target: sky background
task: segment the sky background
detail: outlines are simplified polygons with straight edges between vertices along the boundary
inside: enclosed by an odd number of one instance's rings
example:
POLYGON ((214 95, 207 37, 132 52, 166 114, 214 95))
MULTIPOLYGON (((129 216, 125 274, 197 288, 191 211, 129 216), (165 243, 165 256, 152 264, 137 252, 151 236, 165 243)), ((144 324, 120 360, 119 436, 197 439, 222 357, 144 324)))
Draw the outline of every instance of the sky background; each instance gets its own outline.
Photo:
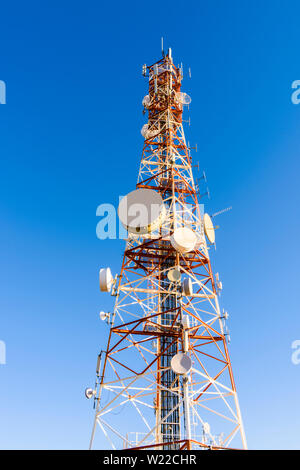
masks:
POLYGON ((299 306, 299 195, 300 107, 291 103, 292 82, 300 78, 299 46, 300 40, 300 4, 296 1, 263 0, 164 2, 34 1, 2 2, 0 14, 0 77, 7 85, 7 105, 0 105, 0 316, 0 339, 7 344, 7 365, 0 365, 0 449, 85 449, 88 445, 93 419, 92 403, 84 398, 84 387, 94 384, 96 359, 99 349, 105 349, 108 327, 98 319, 98 310, 112 310, 113 298, 98 291, 98 268, 109 265, 115 273, 119 272, 124 241, 118 240, 99 241, 96 236, 96 207, 103 202, 118 204, 118 198, 135 188, 143 141, 139 131, 144 123, 141 101, 147 90, 147 80, 141 76, 141 65, 154 63, 161 56, 160 39, 164 35, 166 48, 171 46, 175 63, 183 62, 185 74, 182 90, 192 95, 192 104, 184 116, 191 119, 191 127, 185 126, 186 139, 199 150, 192 157, 206 173, 212 200, 205 202, 207 212, 213 213, 232 205, 233 210, 217 217, 217 250, 211 254, 214 271, 219 271, 223 286, 221 304, 230 314, 230 351, 249 448, 300 448, 299 423, 300 366, 291 362, 291 343, 300 337, 299 306), (187 77, 188 66, 192 72, 192 78, 187 77))

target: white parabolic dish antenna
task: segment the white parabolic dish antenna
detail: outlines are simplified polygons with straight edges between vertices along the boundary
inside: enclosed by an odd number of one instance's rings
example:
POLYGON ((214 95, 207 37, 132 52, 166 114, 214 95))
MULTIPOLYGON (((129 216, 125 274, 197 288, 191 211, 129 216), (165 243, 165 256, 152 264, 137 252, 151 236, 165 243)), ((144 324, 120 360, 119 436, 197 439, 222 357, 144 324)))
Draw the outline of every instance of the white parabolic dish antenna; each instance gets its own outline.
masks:
POLYGON ((108 314, 106 312, 102 311, 100 311, 99 316, 102 321, 104 321, 108 318, 108 314))
POLYGON ((113 282, 113 277, 110 268, 104 268, 99 270, 99 278, 100 290, 103 292, 110 292, 113 282))
POLYGON ((149 233, 162 225, 166 215, 166 209, 164 205, 163 200, 159 193, 153 190, 147 189, 138 189, 131 192, 121 200, 118 209, 118 215, 123 225, 129 232, 137 234, 144 234, 149 233))
POLYGON ((173 234, 171 235, 170 240, 173 247, 178 251, 182 253, 193 251, 198 240, 196 235, 195 232, 187 227, 180 227, 176 229, 175 229, 173 234))
POLYGON ((215 232, 214 228, 213 223, 210 217, 206 212, 204 215, 204 228, 205 234, 209 242, 214 243, 215 241, 215 232))
POLYGON ((182 92, 178 92, 177 95, 179 102, 185 105, 186 105, 190 104, 192 100, 190 96, 186 93, 182 92))
POLYGON ((190 370, 192 366, 192 361, 190 357, 187 354, 183 353, 179 353, 174 356, 173 357, 171 361, 171 367, 174 373, 181 375, 183 375, 187 374, 190 370))
POLYGON ((179 270, 177 269, 173 269, 169 270, 167 275, 169 280, 172 282, 178 282, 181 278, 181 274, 179 270))
POLYGON ((193 295, 193 285, 191 279, 192 278, 186 278, 183 280, 182 287, 182 291, 185 296, 189 296, 193 295))
POLYGON ((144 124, 141 130, 141 134, 145 139, 148 131, 148 124, 144 124))
POLYGON ((158 130, 153 130, 149 129, 149 124, 147 123, 145 124, 144 124, 141 130, 141 134, 146 140, 150 138, 155 136, 158 132, 158 130))
POLYGON ((147 95, 143 98, 142 105, 147 108, 148 108, 148 107, 150 104, 150 97, 151 96, 147 95))

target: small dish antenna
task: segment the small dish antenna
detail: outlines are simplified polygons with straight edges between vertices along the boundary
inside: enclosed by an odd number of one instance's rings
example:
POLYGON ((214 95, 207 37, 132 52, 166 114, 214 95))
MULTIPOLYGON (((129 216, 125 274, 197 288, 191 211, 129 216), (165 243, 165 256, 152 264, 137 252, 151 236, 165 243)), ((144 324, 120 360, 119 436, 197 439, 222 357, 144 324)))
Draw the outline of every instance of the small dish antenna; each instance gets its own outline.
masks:
POLYGON ((182 92, 177 92, 177 98, 180 103, 184 105, 188 105, 190 104, 192 100, 190 96, 186 93, 182 92))
POLYGON ((191 370, 192 366, 192 361, 190 357, 187 354, 183 353, 179 353, 172 357, 171 364, 171 368, 173 372, 179 375, 185 375, 191 370))
POLYGON ((206 212, 204 215, 204 228, 205 234, 210 243, 214 243, 215 241, 215 232, 214 227, 212 221, 210 217, 206 212))
POLYGON ((197 242, 197 237, 194 231, 190 229, 187 227, 180 227, 176 229, 175 229, 173 233, 170 238, 171 243, 174 248, 178 251, 182 253, 193 251, 197 242))
POLYGON ((141 130, 141 134, 146 140, 150 138, 155 136, 158 132, 157 130, 150 130, 149 128, 149 124, 145 123, 147 124, 144 124, 141 130))
POLYGON ((91 399, 92 397, 96 395, 96 390, 94 390, 91 388, 86 388, 85 391, 85 395, 87 399, 91 399))
POLYGON ((166 209, 162 198, 158 192, 148 189, 138 189, 131 192, 121 200, 118 209, 118 215, 124 227, 130 232, 136 234, 147 234, 160 227, 166 216, 166 209))
POLYGON ((183 295, 187 296, 191 296, 193 293, 193 287, 192 283, 191 278, 186 278, 183 280, 182 287, 182 291, 183 295))
POLYGON ((142 105, 146 108, 148 108, 150 104, 150 97, 151 96, 147 95, 143 98, 142 105))
POLYGON ((110 268, 101 268, 99 272, 99 279, 100 291, 105 292, 110 292, 112 286, 114 281, 113 278, 110 268))
POLYGON ((180 281, 181 277, 181 275, 180 270, 176 269, 172 269, 170 270, 169 270, 167 275, 168 279, 172 282, 176 282, 180 281))
POLYGON ((148 131, 148 124, 144 124, 141 130, 141 134, 146 140, 146 138, 148 131))
POLYGON ((102 321, 107 321, 109 318, 110 314, 108 312, 100 311, 99 316, 102 321))

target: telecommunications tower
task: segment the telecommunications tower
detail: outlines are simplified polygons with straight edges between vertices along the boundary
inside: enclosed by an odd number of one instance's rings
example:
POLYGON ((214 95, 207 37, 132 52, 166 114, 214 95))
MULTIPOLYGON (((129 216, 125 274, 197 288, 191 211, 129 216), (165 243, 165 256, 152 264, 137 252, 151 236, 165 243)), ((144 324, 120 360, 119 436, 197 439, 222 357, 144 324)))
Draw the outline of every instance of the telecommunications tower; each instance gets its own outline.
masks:
POLYGON ((212 271, 209 252, 215 241, 214 227, 210 216, 204 212, 198 202, 199 190, 193 176, 190 149, 185 140, 182 115, 184 106, 192 102, 188 94, 181 92, 182 67, 175 67, 170 50, 154 65, 143 67, 143 75, 149 79, 149 91, 143 100, 144 112, 148 114, 148 122, 141 128, 144 144, 136 188, 121 200, 118 211, 119 218, 128 232, 120 275, 112 276, 110 268, 100 269, 100 290, 110 292, 115 299, 113 312, 100 312, 100 318, 108 323, 110 329, 106 349, 98 355, 95 387, 86 390, 86 397, 94 399, 95 415, 90 444, 91 448, 176 450, 246 448, 246 440, 228 350, 228 333, 225 325, 228 314, 220 310, 218 299, 222 286, 219 276, 212 271))

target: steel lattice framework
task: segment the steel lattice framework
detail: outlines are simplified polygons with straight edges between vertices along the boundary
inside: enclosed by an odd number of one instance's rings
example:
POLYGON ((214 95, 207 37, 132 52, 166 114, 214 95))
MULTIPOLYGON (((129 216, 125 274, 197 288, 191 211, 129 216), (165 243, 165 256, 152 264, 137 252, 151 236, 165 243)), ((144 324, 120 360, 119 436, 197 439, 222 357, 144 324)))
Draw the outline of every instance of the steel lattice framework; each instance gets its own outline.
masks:
POLYGON ((184 96, 181 92, 182 73, 180 68, 174 66, 170 51, 161 60, 146 68, 149 79, 149 95, 144 99, 148 113, 148 125, 144 130, 145 140, 136 188, 148 188, 159 192, 167 208, 167 215, 161 227, 146 235, 128 234, 121 271, 113 291, 116 301, 106 350, 97 365, 96 396, 96 411, 90 447, 94 445, 98 424, 112 448, 165 449, 246 448, 246 442, 218 298, 218 283, 212 271, 209 255, 209 247, 204 235, 203 220, 193 176, 190 152, 186 144, 182 121, 184 96), (180 226, 190 227, 197 234, 198 240, 195 250, 182 255, 170 244, 170 234, 180 226), (183 351, 190 355, 193 367, 188 378, 176 375, 169 366, 172 355, 183 351), (193 286, 193 295, 183 295, 180 282, 171 282, 166 273, 175 267, 180 270, 182 278, 190 278, 193 286))

